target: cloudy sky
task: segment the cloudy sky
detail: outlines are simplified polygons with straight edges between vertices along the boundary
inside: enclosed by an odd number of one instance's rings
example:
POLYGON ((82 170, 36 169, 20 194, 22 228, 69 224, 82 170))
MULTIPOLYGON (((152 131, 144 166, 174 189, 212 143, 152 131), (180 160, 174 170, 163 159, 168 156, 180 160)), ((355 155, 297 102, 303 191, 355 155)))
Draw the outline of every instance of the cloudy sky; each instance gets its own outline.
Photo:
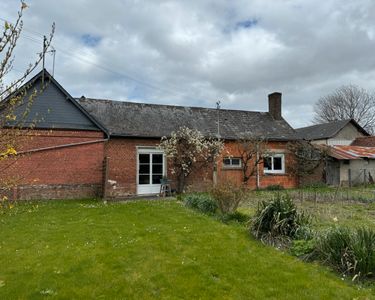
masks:
MULTIPOLYGON (((313 105, 316 100, 343 84, 358 84, 371 92, 375 90, 375 1, 371 0, 300 0, 242 0, 137 1, 103 1, 65 0, 61 1, 27 0, 29 7, 24 14, 24 31, 18 47, 12 76, 17 76, 42 48, 42 34, 48 34, 52 23, 56 22, 56 32, 52 43, 56 50, 55 77, 75 98, 83 95, 87 97, 169 104, 214 107, 216 101, 220 100, 223 108, 267 111, 267 94, 277 91, 283 92, 283 116, 295 127, 310 125, 313 115, 313 105)), ((0 18, 14 22, 20 2, 13 0, 1 0, 0 5, 0 18)), ((47 69, 52 72, 52 55, 47 56, 47 69)))

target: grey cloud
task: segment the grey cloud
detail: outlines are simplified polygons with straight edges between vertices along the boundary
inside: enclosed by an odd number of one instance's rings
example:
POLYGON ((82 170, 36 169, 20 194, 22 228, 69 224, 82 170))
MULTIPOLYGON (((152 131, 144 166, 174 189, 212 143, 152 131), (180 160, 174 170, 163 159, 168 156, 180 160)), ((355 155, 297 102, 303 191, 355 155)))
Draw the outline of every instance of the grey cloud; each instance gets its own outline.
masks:
MULTIPOLYGON (((285 1, 257 0, 249 1, 197 1, 87 1, 81 0, 53 2, 45 0, 31 1, 25 15, 25 28, 42 33, 47 33, 52 22, 55 21, 57 30, 54 40, 57 56, 55 77, 75 96, 86 95, 91 97, 188 105, 213 106, 219 98, 223 107, 240 109, 267 110, 267 94, 276 90, 283 92, 285 118, 294 126, 307 125, 312 118, 312 105, 318 98, 343 84, 356 83, 371 91, 375 89, 375 57, 374 2, 369 0, 285 1), (100 38, 100 43, 92 47, 79 41, 83 34, 100 38), (249 26, 237 26, 249 20, 257 20, 249 26)), ((17 50, 16 68, 21 70, 41 46, 27 38, 22 43, 27 46, 17 50)), ((9 18, 15 15, 18 5, 17 1, 6 0, 0 3, 0 17, 9 18)), ((24 33, 37 39, 42 38, 26 31, 24 33)), ((51 68, 50 57, 47 66, 51 68)))

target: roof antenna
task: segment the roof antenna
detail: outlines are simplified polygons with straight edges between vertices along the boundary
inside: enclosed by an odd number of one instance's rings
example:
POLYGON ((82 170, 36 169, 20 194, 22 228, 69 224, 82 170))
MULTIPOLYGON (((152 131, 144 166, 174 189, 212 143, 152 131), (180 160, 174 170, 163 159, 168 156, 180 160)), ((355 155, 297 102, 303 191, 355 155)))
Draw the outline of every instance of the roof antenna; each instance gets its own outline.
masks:
POLYGON ((45 60, 46 46, 47 40, 46 36, 43 36, 43 44, 42 61, 42 85, 44 85, 45 69, 45 60))
POLYGON ((51 46, 52 50, 48 51, 53 55, 53 62, 52 73, 52 77, 54 77, 55 65, 55 60, 56 50, 55 48, 51 46))
POLYGON ((221 105, 220 107, 221 102, 219 99, 216 103, 217 115, 217 137, 220 138, 220 111, 221 105))

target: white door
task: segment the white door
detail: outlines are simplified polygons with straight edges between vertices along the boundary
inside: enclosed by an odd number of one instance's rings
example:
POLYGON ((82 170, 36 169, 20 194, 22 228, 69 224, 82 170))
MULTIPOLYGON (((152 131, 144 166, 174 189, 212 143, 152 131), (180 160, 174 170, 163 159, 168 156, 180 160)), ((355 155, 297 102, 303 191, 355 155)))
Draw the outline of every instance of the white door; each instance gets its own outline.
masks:
POLYGON ((156 194, 160 192, 161 179, 165 173, 165 160, 163 152, 161 150, 153 149, 138 149, 137 170, 137 193, 141 195, 144 194, 156 194))

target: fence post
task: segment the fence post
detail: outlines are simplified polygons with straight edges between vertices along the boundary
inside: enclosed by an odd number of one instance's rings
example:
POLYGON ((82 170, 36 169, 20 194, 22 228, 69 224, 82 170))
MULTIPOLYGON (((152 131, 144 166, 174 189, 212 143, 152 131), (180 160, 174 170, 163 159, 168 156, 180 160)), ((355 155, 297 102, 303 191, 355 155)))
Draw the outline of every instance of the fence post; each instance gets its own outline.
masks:
POLYGON ((315 201, 315 207, 317 204, 317 190, 315 190, 315 195, 314 193, 315 201))
POLYGON ((351 170, 349 167, 348 171, 348 175, 349 187, 353 186, 352 185, 351 174, 351 170))
POLYGON ((367 182, 366 181, 366 169, 363 170, 364 172, 363 171, 364 175, 364 184, 366 187, 367 182))

